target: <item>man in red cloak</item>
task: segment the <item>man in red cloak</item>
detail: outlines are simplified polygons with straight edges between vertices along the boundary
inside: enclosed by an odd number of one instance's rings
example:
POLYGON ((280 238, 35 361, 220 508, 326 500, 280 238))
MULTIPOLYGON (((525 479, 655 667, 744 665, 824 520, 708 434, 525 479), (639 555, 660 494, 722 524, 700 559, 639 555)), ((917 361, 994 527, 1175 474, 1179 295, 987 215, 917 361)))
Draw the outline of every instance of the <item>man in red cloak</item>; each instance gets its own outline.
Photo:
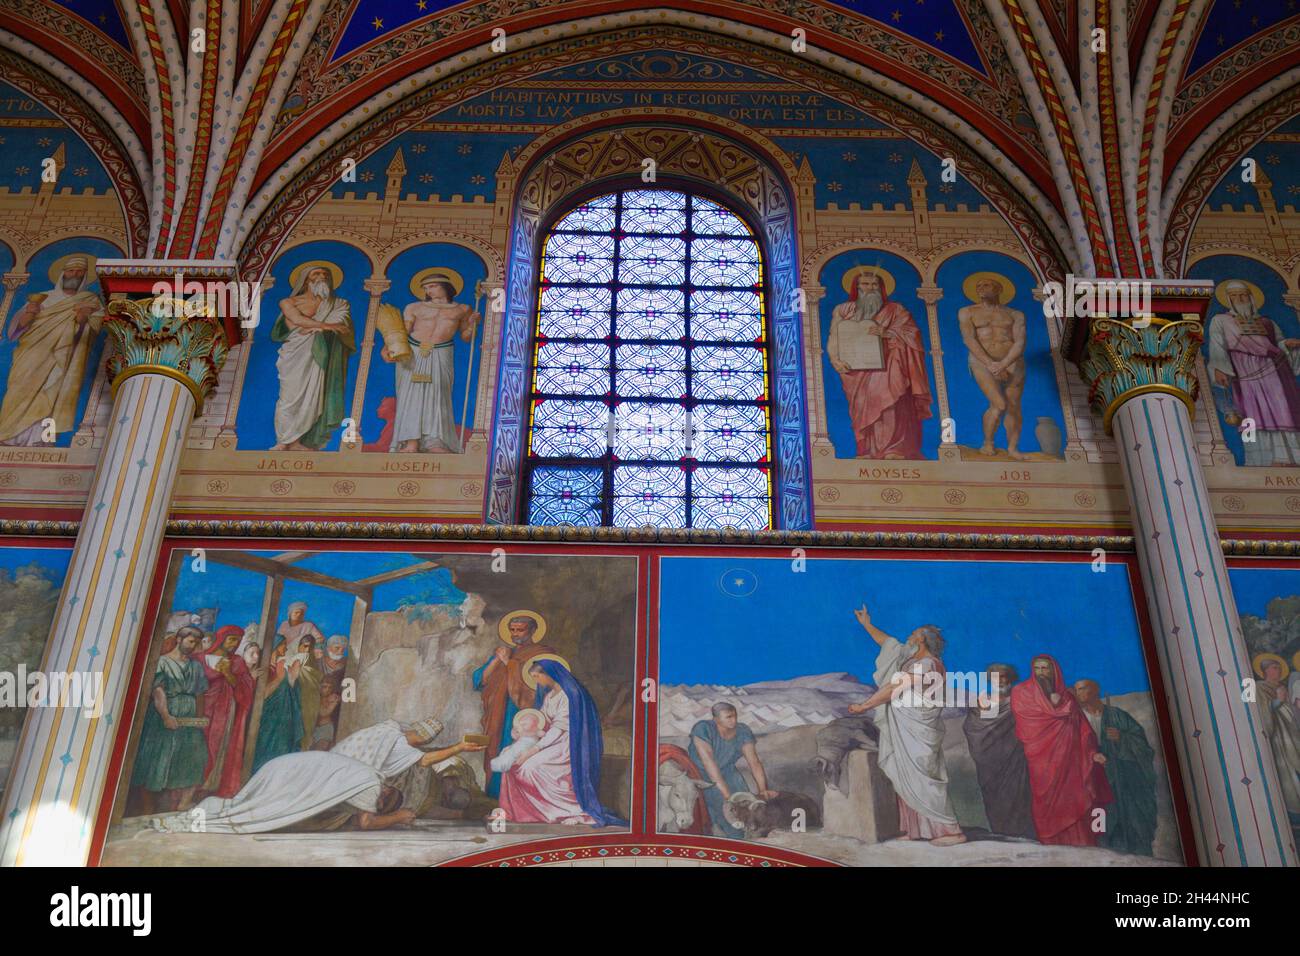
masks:
POLYGON ((254 695, 255 680, 242 656, 236 652, 244 636, 244 629, 234 625, 228 625, 217 630, 211 643, 197 657, 208 680, 208 689, 203 698, 203 715, 209 719, 206 735, 208 758, 204 773, 205 786, 210 794, 222 797, 233 797, 241 788, 246 729, 254 695))
POLYGON ((1100 835, 1092 830, 1093 810, 1113 802, 1096 736, 1071 690, 1066 687, 1059 664, 1047 654, 1034 657, 1031 676, 1011 689, 1010 702, 1017 736, 1023 745, 1028 767, 1032 798, 1032 815, 1040 843, 1057 845, 1096 846, 1100 835))
POLYGON ((917 324, 903 305, 889 301, 879 274, 865 269, 854 278, 849 301, 835 308, 826 348, 831 364, 841 376, 856 441, 856 457, 872 459, 921 459, 921 422, 932 415, 924 344, 917 324), (863 336, 879 336, 880 357, 878 362, 841 342, 841 332, 860 342, 863 336))

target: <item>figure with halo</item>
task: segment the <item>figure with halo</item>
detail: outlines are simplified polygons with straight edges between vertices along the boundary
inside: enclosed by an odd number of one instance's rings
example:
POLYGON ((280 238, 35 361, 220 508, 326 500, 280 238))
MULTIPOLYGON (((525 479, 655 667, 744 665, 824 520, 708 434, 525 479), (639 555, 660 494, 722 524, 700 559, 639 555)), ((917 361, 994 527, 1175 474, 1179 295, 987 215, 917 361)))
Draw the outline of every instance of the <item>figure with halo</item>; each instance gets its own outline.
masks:
POLYGON ((1245 466, 1300 465, 1300 389, 1295 378, 1300 371, 1300 339, 1287 337, 1277 322, 1260 312, 1265 296, 1260 288, 1247 280, 1233 279, 1220 283, 1215 291, 1219 302, 1227 309, 1210 319, 1208 369, 1212 377, 1220 409, 1229 425, 1236 427, 1249 417, 1255 424, 1254 441, 1243 442, 1245 466))
POLYGON ((103 305, 99 295, 88 288, 96 282, 94 256, 73 254, 61 257, 52 264, 48 273, 53 289, 28 295, 28 302, 16 311, 7 329, 7 338, 17 341, 0 412, 0 444, 26 446, 50 443, 45 432, 45 420, 52 417, 56 434, 74 429, 76 409, 89 355, 103 318, 103 305))
POLYGON ((418 300, 407 305, 401 314, 399 326, 392 306, 383 306, 376 322, 386 342, 380 353, 384 361, 395 364, 396 406, 389 451, 406 453, 429 452, 462 452, 462 443, 455 421, 452 398, 455 336, 469 342, 482 317, 469 306, 453 301, 463 287, 463 279, 453 270, 432 267, 416 274, 410 285, 418 300))
POLYGON ((996 455, 994 439, 1000 424, 1005 426, 1008 458, 1019 460, 1027 458, 1019 449, 1022 420, 1021 405, 1026 376, 1024 353, 1026 344, 1026 327, 1024 313, 1006 306, 1016 291, 1007 277, 993 272, 978 272, 966 278, 962 290, 973 304, 962 307, 957 311, 961 336, 968 350, 969 369, 989 403, 982 419, 983 433, 982 456, 996 455))
POLYGON ((905 307, 889 298, 896 284, 892 275, 880 267, 861 266, 848 271, 843 280, 850 299, 833 310, 827 345, 828 360, 841 377, 855 438, 856 457, 872 459, 922 459, 922 421, 932 416, 932 402, 925 362, 925 346, 916 322, 905 307))
POLYGON ((281 312, 271 330, 271 341, 281 343, 277 363, 280 391, 273 415, 277 442, 273 450, 317 450, 324 447, 345 417, 347 362, 356 345, 349 303, 337 294, 344 275, 339 265, 325 261, 310 261, 297 266, 290 275, 292 295, 280 301, 281 312))
POLYGON ((498 634, 503 645, 496 648, 492 656, 472 674, 473 689, 480 693, 483 707, 483 733, 488 739, 483 761, 487 784, 484 789, 489 796, 496 797, 500 793, 501 775, 492 769, 491 761, 512 744, 512 727, 515 716, 520 710, 534 706, 534 688, 525 680, 524 669, 532 658, 539 654, 555 654, 554 649, 543 643, 547 628, 546 619, 535 610, 520 609, 503 616, 498 625, 498 634))

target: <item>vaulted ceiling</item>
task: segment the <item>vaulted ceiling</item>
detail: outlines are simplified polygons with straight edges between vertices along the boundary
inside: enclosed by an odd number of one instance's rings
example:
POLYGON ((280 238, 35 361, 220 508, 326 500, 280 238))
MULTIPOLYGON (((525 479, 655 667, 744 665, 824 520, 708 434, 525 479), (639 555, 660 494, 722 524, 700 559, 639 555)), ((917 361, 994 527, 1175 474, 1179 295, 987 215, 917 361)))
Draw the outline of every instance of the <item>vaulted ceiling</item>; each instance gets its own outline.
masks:
POLYGON ((659 10, 636 0, 495 0, 455 4, 433 0, 5 0, 0 13, 0 73, 64 114, 77 109, 121 149, 110 161, 136 177, 149 209, 148 241, 135 253, 162 257, 235 256, 271 200, 337 143, 432 85, 500 61, 500 83, 538 68, 491 50, 494 27, 506 29, 509 54, 546 54, 562 42, 578 50, 610 31, 667 27, 725 41, 716 54, 765 62, 799 82, 800 60, 884 96, 963 143, 1023 194, 1059 236, 1068 269, 1099 274, 1164 274, 1178 271, 1182 225, 1170 245, 1167 227, 1261 136, 1300 111, 1300 14, 1296 0, 1136 0, 1080 4, 1075 0, 701 0, 659 10), (1104 51, 1094 50, 1098 28, 1107 39, 1104 51), (795 34, 807 42, 806 52, 791 48, 795 34))

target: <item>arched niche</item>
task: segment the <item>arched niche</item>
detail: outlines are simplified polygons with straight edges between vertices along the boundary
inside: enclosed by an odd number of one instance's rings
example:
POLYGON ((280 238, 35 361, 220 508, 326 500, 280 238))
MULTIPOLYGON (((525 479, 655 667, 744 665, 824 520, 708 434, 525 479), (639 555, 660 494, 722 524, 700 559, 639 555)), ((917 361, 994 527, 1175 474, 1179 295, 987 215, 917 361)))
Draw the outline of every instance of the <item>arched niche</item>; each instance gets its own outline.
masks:
POLYGON ((791 182, 794 164, 775 147, 764 148, 739 126, 686 116, 666 117, 656 122, 621 125, 606 114, 551 134, 553 138, 520 155, 513 196, 507 197, 511 211, 506 306, 499 335, 500 353, 495 389, 496 404, 491 443, 485 521, 512 524, 519 514, 521 469, 527 428, 528 348, 534 316, 539 253, 547 226, 582 193, 643 184, 644 160, 654 159, 655 183, 722 195, 756 226, 768 271, 766 294, 772 344, 773 425, 775 520, 780 528, 811 528, 808 437, 800 323, 795 292, 798 286, 797 209, 791 182))

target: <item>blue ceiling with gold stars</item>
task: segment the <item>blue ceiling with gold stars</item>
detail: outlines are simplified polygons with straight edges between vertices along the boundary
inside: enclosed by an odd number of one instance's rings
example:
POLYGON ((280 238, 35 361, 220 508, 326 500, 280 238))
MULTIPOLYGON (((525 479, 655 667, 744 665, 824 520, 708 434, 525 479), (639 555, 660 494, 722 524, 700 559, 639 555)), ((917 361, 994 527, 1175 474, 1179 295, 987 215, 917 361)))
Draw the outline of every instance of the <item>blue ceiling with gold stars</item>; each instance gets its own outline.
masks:
MULTIPOLYGON (((875 20, 895 31, 936 50, 982 74, 986 72, 977 50, 954 0, 845 0, 834 4, 875 20)), ((353 8, 335 47, 333 59, 337 60, 375 40, 401 30, 420 20, 459 4, 445 0, 354 0, 353 8)))
POLYGON ((1203 18, 1200 35, 1185 68, 1185 73, 1190 76, 1256 34, 1266 31, 1300 12, 1300 3, 1295 0, 1214 0, 1203 18))
MULTIPOLYGON (((1300 208, 1300 116, 1287 122, 1267 136, 1247 154, 1256 160, 1258 169, 1263 171, 1272 184, 1271 188, 1274 201, 1280 210, 1288 205, 1300 208)), ((1226 205, 1237 211, 1244 211, 1249 204, 1256 212, 1260 211, 1260 201, 1256 184, 1244 183, 1241 179, 1241 165, 1233 166, 1207 198, 1207 208, 1219 209, 1226 205)))
POLYGON ((78 16, 129 52, 131 47, 123 16, 115 0, 55 0, 56 5, 78 16))

